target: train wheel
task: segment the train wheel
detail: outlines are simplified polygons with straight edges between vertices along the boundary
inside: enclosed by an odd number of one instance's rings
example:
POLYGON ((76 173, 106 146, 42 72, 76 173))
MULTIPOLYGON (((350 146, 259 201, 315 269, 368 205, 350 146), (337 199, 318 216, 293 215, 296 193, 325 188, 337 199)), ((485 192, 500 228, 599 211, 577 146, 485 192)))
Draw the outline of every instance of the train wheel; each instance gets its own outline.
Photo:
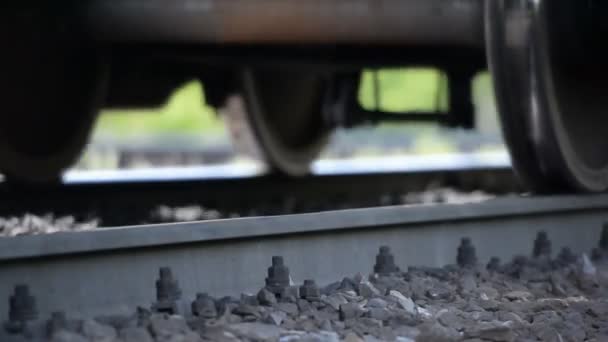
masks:
POLYGON ((495 85, 495 90, 505 138, 511 153, 514 166, 526 185, 538 192, 554 192, 571 191, 600 192, 608 189, 608 136, 605 132, 608 127, 608 116, 606 112, 605 82, 608 78, 608 67, 606 55, 601 46, 606 32, 601 20, 607 11, 601 1, 582 2, 574 0, 560 1, 540 0, 536 1, 496 0, 486 2, 486 37, 489 62, 495 85))
POLYGON ((96 111, 101 103, 104 86, 104 69, 95 52, 86 46, 78 35, 79 27, 70 25, 63 15, 54 15, 52 11, 42 6, 38 9, 17 10, 3 13, 0 25, 0 39, 3 43, 3 52, 0 56, 0 102, 3 106, 0 115, 0 171, 10 179, 26 182, 45 182, 59 179, 62 171, 73 163, 86 143, 95 118, 96 111))
POLYGON ((326 87, 324 77, 308 72, 296 72, 280 70, 257 70, 248 69, 243 72, 241 81, 243 102, 247 113, 246 116, 262 155, 269 165, 279 171, 292 176, 300 176, 310 173, 310 165, 318 156, 327 141, 329 130, 323 120, 322 113, 322 102, 326 87))

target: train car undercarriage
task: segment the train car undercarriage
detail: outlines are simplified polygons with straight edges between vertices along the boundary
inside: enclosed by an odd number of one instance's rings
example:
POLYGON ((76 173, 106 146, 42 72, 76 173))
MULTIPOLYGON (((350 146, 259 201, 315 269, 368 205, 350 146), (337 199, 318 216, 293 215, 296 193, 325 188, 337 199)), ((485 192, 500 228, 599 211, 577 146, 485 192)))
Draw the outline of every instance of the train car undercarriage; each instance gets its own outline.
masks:
POLYGON ((537 192, 602 192, 608 188, 608 142, 603 83, 608 77, 602 39, 608 32, 608 6, 601 0, 578 1, 518 0, 339 0, 290 1, 280 0, 87 0, 1 4, 0 39, 5 43, 0 59, 0 98, 5 108, 0 116, 0 171, 13 179, 28 182, 45 182, 55 179, 78 157, 87 140, 98 110, 103 107, 148 107, 161 105, 172 90, 186 80, 199 79, 206 85, 206 101, 228 117, 246 120, 262 155, 275 169, 293 176, 305 175, 333 129, 386 120, 441 121, 452 126, 471 127, 470 78, 490 65, 503 131, 517 173, 528 188, 537 192), (409 65, 436 67, 450 79, 448 116, 413 113, 401 115, 365 110, 355 100, 362 69, 409 65))

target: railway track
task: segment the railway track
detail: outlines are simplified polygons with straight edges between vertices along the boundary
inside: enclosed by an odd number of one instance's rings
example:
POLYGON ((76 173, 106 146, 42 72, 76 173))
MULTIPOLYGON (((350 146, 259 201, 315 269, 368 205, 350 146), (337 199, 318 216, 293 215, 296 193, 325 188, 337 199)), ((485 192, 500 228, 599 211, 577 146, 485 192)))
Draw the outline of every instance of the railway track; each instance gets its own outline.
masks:
MULTIPOLYGON (((29 213, 40 215, 51 213, 57 216, 71 216, 80 221, 95 219, 103 226, 119 226, 161 222, 158 217, 150 216, 159 206, 174 207, 194 206, 219 212, 222 217, 272 215, 311 212, 334 209, 420 203, 426 201, 415 194, 427 192, 426 197, 433 196, 432 189, 449 188, 467 192, 483 189, 492 194, 518 193, 521 189, 511 169, 504 164, 459 157, 451 160, 460 162, 455 165, 439 164, 403 163, 406 167, 380 170, 364 172, 362 168, 355 165, 325 164, 323 174, 295 179, 273 175, 256 176, 249 168, 241 169, 211 168, 169 169, 117 172, 85 172, 69 174, 66 178, 66 183, 44 188, 0 183, 0 217, 19 216, 29 213), (201 180, 201 175, 216 176, 201 180)), ((437 194, 435 201, 442 201, 441 195, 437 194)))
POLYGON ((608 335, 605 268, 601 256, 608 254, 606 220, 608 212, 608 195, 589 196, 503 197, 478 203, 383 207, 291 215, 103 229, 79 233, 63 233, 0 239, 0 321, 12 323, 8 312, 25 312, 28 319, 16 322, 16 331, 25 323, 32 337, 59 331, 64 338, 106 332, 107 341, 134 331, 159 340, 199 341, 201 337, 208 340, 311 340, 332 341, 341 338, 351 341, 389 339, 389 333, 403 341, 498 341, 531 340, 563 341, 578 340, 603 341, 608 335), (533 254, 534 258, 519 257, 501 267, 494 259, 488 272, 484 266, 494 256, 506 261, 516 256, 533 254), (308 279, 321 286, 339 282, 319 290, 308 281, 298 296, 291 284, 299 286, 308 279), (9 297, 27 298, 13 303, 26 303, 25 308, 9 307, 9 297), (64 318, 85 319, 74 327, 64 318), (594 264, 585 256, 594 248, 594 264), (432 269, 457 262, 459 266, 432 269), (367 282, 366 274, 377 274, 367 282))

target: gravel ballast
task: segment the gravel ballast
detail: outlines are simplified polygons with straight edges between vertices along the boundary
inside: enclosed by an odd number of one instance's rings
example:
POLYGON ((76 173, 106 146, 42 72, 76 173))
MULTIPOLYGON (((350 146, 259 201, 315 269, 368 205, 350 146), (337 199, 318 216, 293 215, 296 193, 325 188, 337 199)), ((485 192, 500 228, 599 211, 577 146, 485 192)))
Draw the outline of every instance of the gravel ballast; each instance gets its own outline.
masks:
POLYGON ((447 188, 442 188, 421 192, 414 192, 397 196, 386 195, 380 198, 370 199, 369 203, 351 203, 347 199, 340 201, 329 200, 324 204, 313 204, 292 199, 285 199, 279 203, 258 203, 254 205, 248 211, 231 212, 210 208, 196 204, 181 206, 160 205, 145 209, 139 208, 135 211, 131 208, 115 207, 113 211, 101 215, 94 211, 73 215, 57 215, 50 213, 39 215, 28 213, 18 216, 0 217, 0 237, 12 237, 25 235, 48 234, 60 232, 76 232, 108 227, 117 225, 106 222, 118 222, 122 225, 131 225, 212 220, 243 217, 281 215, 365 207, 395 205, 455 203, 469 203, 478 202, 493 198, 490 194, 481 191, 469 192, 463 192, 447 188))
POLYGON ((504 264, 495 258, 486 265, 478 265, 474 247, 464 238, 458 253, 457 264, 440 268, 412 267, 402 272, 394 263, 390 249, 383 247, 377 257, 374 273, 368 276, 357 274, 319 288, 312 279, 296 285, 289 274, 288 261, 276 256, 269 270, 265 285, 258 293, 242 294, 238 297, 213 298, 212 294, 200 293, 196 299, 181 298, 178 281, 167 268, 161 269, 156 302, 147 308, 138 308, 129 316, 104 316, 93 319, 81 319, 59 311, 51 317, 28 322, 25 326, 13 326, 14 334, 8 335, 13 340, 88 341, 307 341, 539 341, 608 341, 608 238, 603 237, 599 248, 588 255, 573 255, 567 248, 560 251, 555 258, 550 258, 551 246, 545 234, 539 233, 532 257, 519 256, 504 264))
POLYGON ((50 234, 60 232, 74 232, 91 230, 99 227, 99 221, 94 219, 83 221, 78 221, 72 216, 66 216, 56 217, 52 214, 48 214, 43 216, 39 216, 31 214, 26 214, 19 217, 10 217, 4 218, 0 217, 0 237, 11 237, 23 235, 50 234))

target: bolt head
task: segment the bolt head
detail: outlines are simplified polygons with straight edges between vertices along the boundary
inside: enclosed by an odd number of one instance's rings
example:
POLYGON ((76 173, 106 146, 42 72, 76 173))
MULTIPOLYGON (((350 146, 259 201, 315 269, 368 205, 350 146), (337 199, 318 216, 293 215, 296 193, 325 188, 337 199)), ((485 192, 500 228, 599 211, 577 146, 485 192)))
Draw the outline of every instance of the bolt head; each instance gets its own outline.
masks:
POLYGON ((172 277, 172 272, 170 268, 168 267, 161 267, 159 271, 159 275, 160 279, 171 279, 172 277))
POLYGON ((273 256, 272 259, 272 266, 283 266, 284 264, 284 260, 282 256, 273 256))

